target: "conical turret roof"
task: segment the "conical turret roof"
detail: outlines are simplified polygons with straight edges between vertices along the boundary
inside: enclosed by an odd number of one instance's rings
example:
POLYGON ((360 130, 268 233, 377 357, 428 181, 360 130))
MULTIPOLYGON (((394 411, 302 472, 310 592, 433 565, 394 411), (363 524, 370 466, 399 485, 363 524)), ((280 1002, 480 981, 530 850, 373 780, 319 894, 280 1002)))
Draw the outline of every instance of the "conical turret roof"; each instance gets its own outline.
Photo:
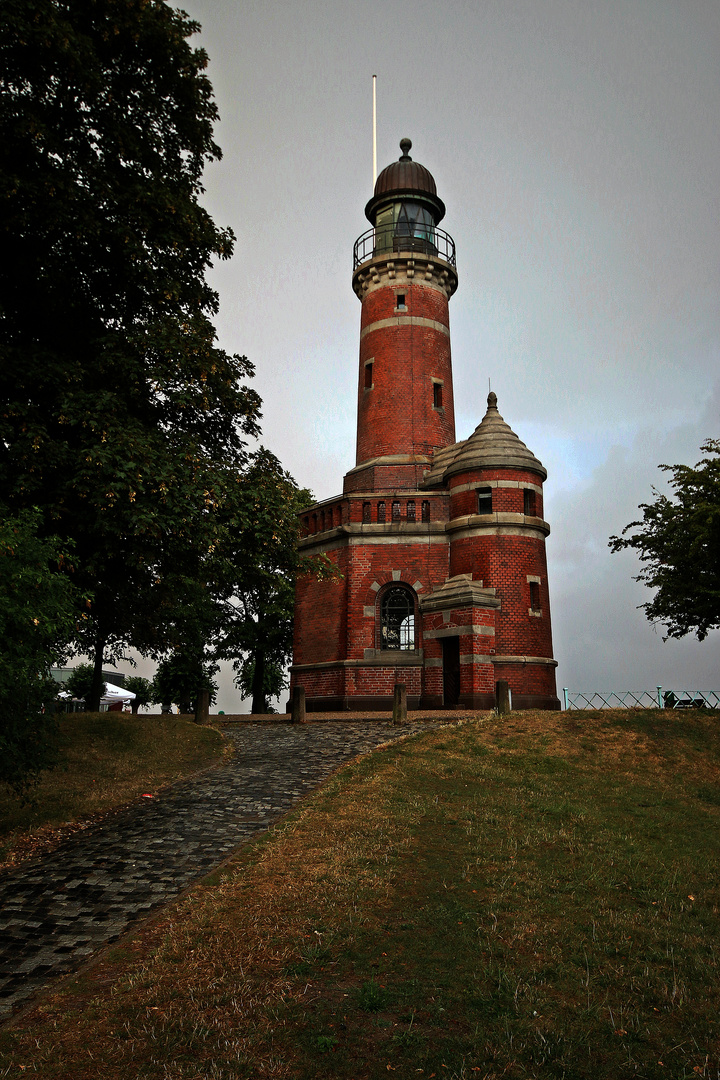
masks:
POLYGON ((538 473, 544 480, 548 474, 542 464, 512 430, 497 410, 497 395, 491 391, 487 400, 487 411, 481 422, 470 437, 463 441, 436 451, 430 471, 426 474, 424 486, 431 486, 445 481, 451 476, 468 471, 481 468, 506 467, 526 469, 538 473))
POLYGON ((487 399, 487 411, 481 422, 470 437, 458 446, 458 451, 445 473, 446 477, 472 469, 491 467, 510 467, 523 468, 540 473, 545 478, 547 473, 542 464, 512 430, 497 410, 497 395, 491 391, 487 399))

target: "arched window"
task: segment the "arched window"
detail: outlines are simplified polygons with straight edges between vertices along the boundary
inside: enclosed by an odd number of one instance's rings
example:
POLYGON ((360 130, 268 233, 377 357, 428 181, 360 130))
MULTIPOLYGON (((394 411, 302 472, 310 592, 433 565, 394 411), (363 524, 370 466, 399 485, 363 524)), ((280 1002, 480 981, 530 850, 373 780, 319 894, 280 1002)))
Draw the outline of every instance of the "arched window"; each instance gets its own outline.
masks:
POLYGON ((415 650, 415 602, 413 593, 407 588, 399 585, 390 587, 382 594, 380 602, 381 609, 380 648, 387 650, 415 650))
POLYGON ((416 518, 416 504, 414 500, 408 500, 407 507, 407 520, 411 522, 415 522, 416 518))

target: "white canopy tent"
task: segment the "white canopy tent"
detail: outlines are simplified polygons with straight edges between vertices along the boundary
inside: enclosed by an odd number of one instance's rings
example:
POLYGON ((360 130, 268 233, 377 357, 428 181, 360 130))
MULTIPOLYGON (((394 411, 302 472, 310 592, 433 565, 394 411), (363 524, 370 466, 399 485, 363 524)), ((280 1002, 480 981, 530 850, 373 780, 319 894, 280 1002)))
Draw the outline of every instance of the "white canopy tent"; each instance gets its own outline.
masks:
POLYGON ((104 686, 104 693, 100 700, 101 705, 106 704, 108 705, 117 703, 118 701, 129 702, 135 699, 135 693, 110 683, 106 682, 104 686))

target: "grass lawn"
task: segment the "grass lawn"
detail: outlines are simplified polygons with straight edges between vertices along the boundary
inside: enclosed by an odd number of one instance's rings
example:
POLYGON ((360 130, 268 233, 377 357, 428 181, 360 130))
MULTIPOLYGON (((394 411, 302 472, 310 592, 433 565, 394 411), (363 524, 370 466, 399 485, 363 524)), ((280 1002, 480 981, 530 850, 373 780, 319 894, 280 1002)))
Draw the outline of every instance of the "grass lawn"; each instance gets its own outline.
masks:
POLYGON ((218 731, 172 716, 139 717, 124 713, 67 714, 60 717, 57 734, 58 764, 54 769, 43 774, 25 798, 20 798, 4 785, 0 785, 0 866, 12 865, 24 858, 50 848, 70 832, 87 827, 97 816, 144 794, 154 794, 159 787, 210 765, 222 757, 222 737, 218 731))
POLYGON ((203 1080, 258 1077, 319 1078, 508 1078, 691 1078, 720 1076, 720 886, 718 874, 720 807, 720 725, 713 715, 637 711, 581 713, 517 713, 506 719, 483 719, 413 737, 345 768, 267 835, 79 977, 48 994, 0 1034, 0 1077, 203 1080))

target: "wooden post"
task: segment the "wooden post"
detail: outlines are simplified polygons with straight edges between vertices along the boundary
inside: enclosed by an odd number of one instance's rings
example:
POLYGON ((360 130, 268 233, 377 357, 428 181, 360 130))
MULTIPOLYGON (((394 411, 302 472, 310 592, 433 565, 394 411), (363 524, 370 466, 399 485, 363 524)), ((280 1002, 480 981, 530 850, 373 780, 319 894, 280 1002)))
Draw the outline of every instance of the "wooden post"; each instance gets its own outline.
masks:
POLYGON ((297 685, 293 689, 292 700, 291 723, 306 723, 305 688, 297 685))
POLYGON ((396 683, 394 687, 393 716, 393 725, 396 725, 407 722, 407 689, 406 684, 396 683))
POLYGON ((209 725, 209 689, 203 688, 197 691, 195 718, 195 723, 201 725, 209 725))
POLYGON ((496 707, 498 714, 505 715, 511 713, 511 696, 507 680, 500 680, 496 682, 496 707))

